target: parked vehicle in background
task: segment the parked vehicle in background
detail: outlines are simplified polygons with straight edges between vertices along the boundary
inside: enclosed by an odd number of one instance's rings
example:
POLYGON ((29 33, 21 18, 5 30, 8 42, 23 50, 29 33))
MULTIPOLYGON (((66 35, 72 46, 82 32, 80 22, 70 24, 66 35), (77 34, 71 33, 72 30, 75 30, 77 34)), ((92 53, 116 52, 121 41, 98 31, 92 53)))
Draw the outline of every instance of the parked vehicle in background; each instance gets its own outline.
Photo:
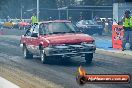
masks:
POLYGON ((76 25, 82 32, 87 34, 92 35, 96 33, 99 33, 97 34, 102 35, 103 29, 103 25, 97 24, 98 23, 92 20, 82 20, 78 22, 77 21, 76 25))
POLYGON ((96 48, 95 44, 93 43, 95 42, 93 38, 90 36, 86 34, 82 33, 77 29, 74 27, 70 21, 62 20, 57 20, 53 21, 46 21, 32 25, 30 29, 28 30, 27 30, 26 34, 21 37, 21 43, 20 45, 23 49, 23 56, 26 58, 32 58, 34 54, 35 55, 39 55, 41 58, 41 62, 44 63, 45 63, 48 58, 49 57, 53 57, 62 58, 62 57, 66 60, 71 57, 76 56, 84 56, 86 61, 86 63, 91 63, 93 58, 93 53, 95 52, 96 48))
POLYGON ((4 27, 7 28, 12 29, 13 28, 13 24, 12 21, 8 21, 10 22, 6 21, 4 24, 4 27))
POLYGON ((11 19, 13 26, 13 28, 19 28, 18 22, 19 24, 20 20, 21 19, 11 19))
POLYGON ((23 29, 24 29, 24 30, 28 28, 28 27, 31 23, 31 19, 22 19, 20 23, 19 21, 18 24, 20 30, 23 29))

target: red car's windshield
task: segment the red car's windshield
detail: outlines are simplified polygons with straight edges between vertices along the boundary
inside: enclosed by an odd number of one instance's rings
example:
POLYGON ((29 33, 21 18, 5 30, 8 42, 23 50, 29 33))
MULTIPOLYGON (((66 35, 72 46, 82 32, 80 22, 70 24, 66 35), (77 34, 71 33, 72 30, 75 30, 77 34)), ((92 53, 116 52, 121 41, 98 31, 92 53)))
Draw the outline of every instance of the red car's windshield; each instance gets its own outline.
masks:
POLYGON ((59 34, 64 33, 72 33, 81 32, 73 26, 72 23, 64 22, 57 22, 55 23, 50 23, 43 26, 41 27, 40 25, 40 28, 42 28, 41 34, 58 34, 61 33, 59 34))

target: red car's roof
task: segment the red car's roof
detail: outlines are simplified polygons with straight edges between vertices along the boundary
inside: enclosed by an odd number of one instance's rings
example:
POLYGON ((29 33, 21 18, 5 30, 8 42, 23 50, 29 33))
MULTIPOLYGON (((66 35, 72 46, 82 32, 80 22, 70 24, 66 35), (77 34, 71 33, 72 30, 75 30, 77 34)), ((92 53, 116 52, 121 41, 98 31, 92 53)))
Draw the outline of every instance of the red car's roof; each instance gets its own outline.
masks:
POLYGON ((49 21, 44 21, 41 23, 47 23, 58 22, 70 22, 72 21, 64 20, 53 20, 49 21))

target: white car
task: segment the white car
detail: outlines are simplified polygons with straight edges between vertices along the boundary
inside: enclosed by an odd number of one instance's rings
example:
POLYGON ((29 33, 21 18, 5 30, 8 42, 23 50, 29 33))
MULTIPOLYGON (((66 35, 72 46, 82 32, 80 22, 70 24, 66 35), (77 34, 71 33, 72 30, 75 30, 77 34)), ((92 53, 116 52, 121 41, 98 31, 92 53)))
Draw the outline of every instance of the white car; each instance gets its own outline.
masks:
POLYGON ((77 21, 76 25, 81 31, 87 34, 91 34, 90 35, 97 33, 100 35, 102 35, 103 27, 103 26, 98 24, 92 20, 82 20, 78 22, 77 21))

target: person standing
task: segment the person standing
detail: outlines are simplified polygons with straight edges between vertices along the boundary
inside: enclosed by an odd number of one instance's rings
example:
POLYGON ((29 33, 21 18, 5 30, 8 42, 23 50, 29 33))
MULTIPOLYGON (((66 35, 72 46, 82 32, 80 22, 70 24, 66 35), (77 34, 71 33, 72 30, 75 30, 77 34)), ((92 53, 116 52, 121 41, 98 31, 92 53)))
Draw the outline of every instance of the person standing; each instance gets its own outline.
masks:
POLYGON ((130 44, 130 49, 132 49, 132 16, 130 14, 132 13, 128 10, 126 10, 124 15, 122 19, 123 24, 124 34, 122 42, 122 51, 123 51, 127 48, 125 47, 127 42, 128 43, 130 44))
POLYGON ((7 16, 7 22, 10 22, 11 20, 10 16, 7 16))
POLYGON ((37 22, 37 17, 34 12, 33 15, 31 18, 32 25, 33 24, 37 22))

